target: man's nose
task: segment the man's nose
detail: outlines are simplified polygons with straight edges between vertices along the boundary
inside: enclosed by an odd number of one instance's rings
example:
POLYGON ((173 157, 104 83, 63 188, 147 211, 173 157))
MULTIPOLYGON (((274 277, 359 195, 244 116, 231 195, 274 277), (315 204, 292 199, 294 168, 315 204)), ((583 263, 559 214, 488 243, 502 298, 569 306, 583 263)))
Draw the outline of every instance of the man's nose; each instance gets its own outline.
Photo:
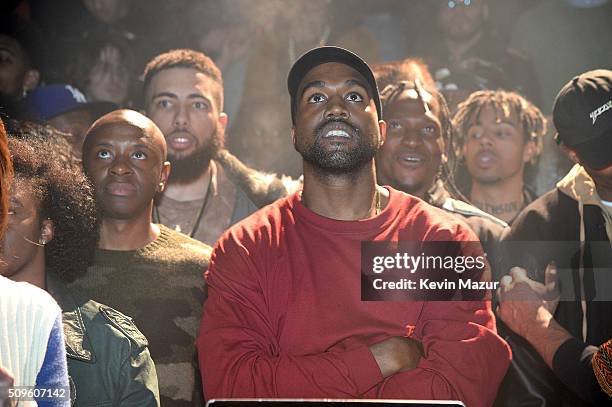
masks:
POLYGON ((333 97, 329 102, 328 106, 325 113, 325 119, 336 119, 340 118, 345 119, 349 119, 350 115, 347 108, 345 103, 337 97, 333 97))
POLYGON ((111 174, 112 174, 116 176, 124 176, 132 173, 132 170, 130 166, 125 160, 121 159, 117 159, 113 164, 110 169, 111 174))
POLYGON ((415 148, 423 144, 423 140, 418 131, 418 129, 409 127, 404 129, 404 132, 402 136, 402 144, 403 144, 411 148, 415 148))
POLYGON ((472 138, 478 142, 481 146, 490 146, 493 144, 491 132, 482 130, 484 131, 482 131, 473 135, 472 138))
POLYGON ((174 124, 176 128, 182 129, 187 127, 189 123, 188 118, 187 112, 186 111, 183 107, 179 106, 176 112, 176 114, 174 120, 174 124))

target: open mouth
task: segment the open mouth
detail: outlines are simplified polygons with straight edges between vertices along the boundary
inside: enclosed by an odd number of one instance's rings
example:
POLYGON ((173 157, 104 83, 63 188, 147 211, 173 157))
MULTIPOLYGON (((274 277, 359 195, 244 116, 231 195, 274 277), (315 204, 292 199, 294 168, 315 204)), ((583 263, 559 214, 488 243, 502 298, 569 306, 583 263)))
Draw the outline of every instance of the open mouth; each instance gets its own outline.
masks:
POLYGON ((320 128, 316 133, 323 139, 342 142, 343 141, 348 141, 354 138, 357 133, 357 129, 348 124, 344 122, 338 121, 333 121, 327 123, 320 128))
POLYGON ((402 164, 407 166, 412 167, 420 166, 426 163, 426 157, 420 154, 416 153, 406 153, 397 155, 397 160, 402 164))
POLYGON ((346 131, 342 130, 331 130, 329 131, 323 135, 323 138, 331 138, 336 137, 349 138, 351 137, 346 131))
POLYGON ((174 150, 184 150, 190 148, 194 143, 193 137, 189 134, 183 132, 178 134, 172 135, 167 139, 167 144, 174 150))
POLYGON ((475 158, 476 164, 481 167, 488 167, 492 165, 497 159, 497 155, 493 152, 489 150, 487 150, 478 153, 475 158))

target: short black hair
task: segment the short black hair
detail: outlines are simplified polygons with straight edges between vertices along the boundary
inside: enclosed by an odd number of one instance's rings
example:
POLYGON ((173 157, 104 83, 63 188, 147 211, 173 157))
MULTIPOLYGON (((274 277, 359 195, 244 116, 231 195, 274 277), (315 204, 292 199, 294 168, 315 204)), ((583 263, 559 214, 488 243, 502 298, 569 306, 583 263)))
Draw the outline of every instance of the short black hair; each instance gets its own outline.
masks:
POLYGON ((7 134, 2 120, 0 117, 0 239, 2 239, 4 234, 7 220, 8 204, 9 188, 12 178, 12 166, 9 152, 7 134))
POLYGON ((145 94, 150 83, 153 77, 161 71, 173 68, 190 68, 202 73, 208 77, 219 86, 218 92, 214 92, 215 101, 218 112, 223 112, 223 84, 222 73, 213 60, 201 52, 189 49, 175 49, 156 56, 146 66, 143 74, 144 78, 143 90, 145 94))
POLYGON ((59 160, 49 159, 50 144, 41 139, 32 137, 20 138, 9 136, 9 147, 14 167, 15 181, 25 181, 31 185, 40 202, 39 214, 41 219, 51 219, 54 223, 54 237, 45 247, 46 270, 56 273, 64 282, 71 282, 85 274, 94 254, 98 239, 98 223, 93 189, 83 173, 76 168, 64 168, 59 160))

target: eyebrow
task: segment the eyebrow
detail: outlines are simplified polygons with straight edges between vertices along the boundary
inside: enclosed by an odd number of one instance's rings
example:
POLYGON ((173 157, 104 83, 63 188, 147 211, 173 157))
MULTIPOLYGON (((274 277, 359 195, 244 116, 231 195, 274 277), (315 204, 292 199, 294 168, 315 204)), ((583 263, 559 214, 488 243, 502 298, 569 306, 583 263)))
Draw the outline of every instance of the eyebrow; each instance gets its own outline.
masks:
MULTIPOLYGON (((303 95, 307 89, 315 87, 319 88, 325 86, 325 82, 320 80, 315 80, 317 81, 312 81, 306 84, 303 88, 300 96, 304 96, 303 95)), ((357 86, 361 87, 369 93, 367 86, 362 82, 358 80, 354 79, 350 79, 346 81, 345 81, 344 85, 347 86, 357 86)))
POLYGON ((352 79, 345 81, 345 85, 358 86, 362 87, 364 90, 368 91, 368 87, 362 82, 358 80, 352 79))
POLYGON ((307 83, 302 89, 300 96, 303 96, 307 89, 315 87, 319 88, 325 86, 325 82, 320 80, 315 80, 317 81, 312 81, 307 83))
MULTIPOLYGON (((152 99, 156 99, 162 97, 167 97, 171 98, 178 99, 178 95, 175 94, 170 92, 162 92, 155 94, 152 99)), ((187 96, 188 99, 203 99, 207 101, 211 100, 207 97, 197 93, 192 93, 187 96)))
POLYGON ((12 55, 14 55, 16 54, 16 50, 10 47, 10 45, 3 43, 0 42, 0 51, 4 51, 12 55))

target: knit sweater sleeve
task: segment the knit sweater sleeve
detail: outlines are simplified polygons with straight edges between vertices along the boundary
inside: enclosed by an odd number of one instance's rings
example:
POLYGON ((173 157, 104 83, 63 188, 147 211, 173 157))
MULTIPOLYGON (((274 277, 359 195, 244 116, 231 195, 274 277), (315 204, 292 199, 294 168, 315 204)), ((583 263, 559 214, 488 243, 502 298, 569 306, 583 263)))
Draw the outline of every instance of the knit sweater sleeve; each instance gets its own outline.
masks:
MULTIPOLYGON (((265 296, 257 282, 255 266, 246 249, 232 239, 225 239, 215 250, 207 278, 209 295, 206 303, 198 340, 198 352, 203 381, 204 393, 207 399, 239 397, 302 397, 306 394, 310 397, 358 397, 382 380, 382 375, 372 354, 367 346, 361 346, 354 349, 342 351, 324 351, 320 353, 296 356, 282 352, 274 327, 276 323, 269 318, 265 296)), ((304 335, 314 334, 305 330, 304 335)))
POLYGON ((67 368, 67 363, 62 325, 61 314, 58 314, 54 322, 49 336, 44 360, 36 378, 36 385, 37 389, 44 389, 46 394, 47 389, 58 392, 53 392, 51 397, 36 398, 38 405, 43 407, 47 406, 51 407, 70 406, 69 388, 67 368), (64 397, 57 397, 63 393, 64 397))

